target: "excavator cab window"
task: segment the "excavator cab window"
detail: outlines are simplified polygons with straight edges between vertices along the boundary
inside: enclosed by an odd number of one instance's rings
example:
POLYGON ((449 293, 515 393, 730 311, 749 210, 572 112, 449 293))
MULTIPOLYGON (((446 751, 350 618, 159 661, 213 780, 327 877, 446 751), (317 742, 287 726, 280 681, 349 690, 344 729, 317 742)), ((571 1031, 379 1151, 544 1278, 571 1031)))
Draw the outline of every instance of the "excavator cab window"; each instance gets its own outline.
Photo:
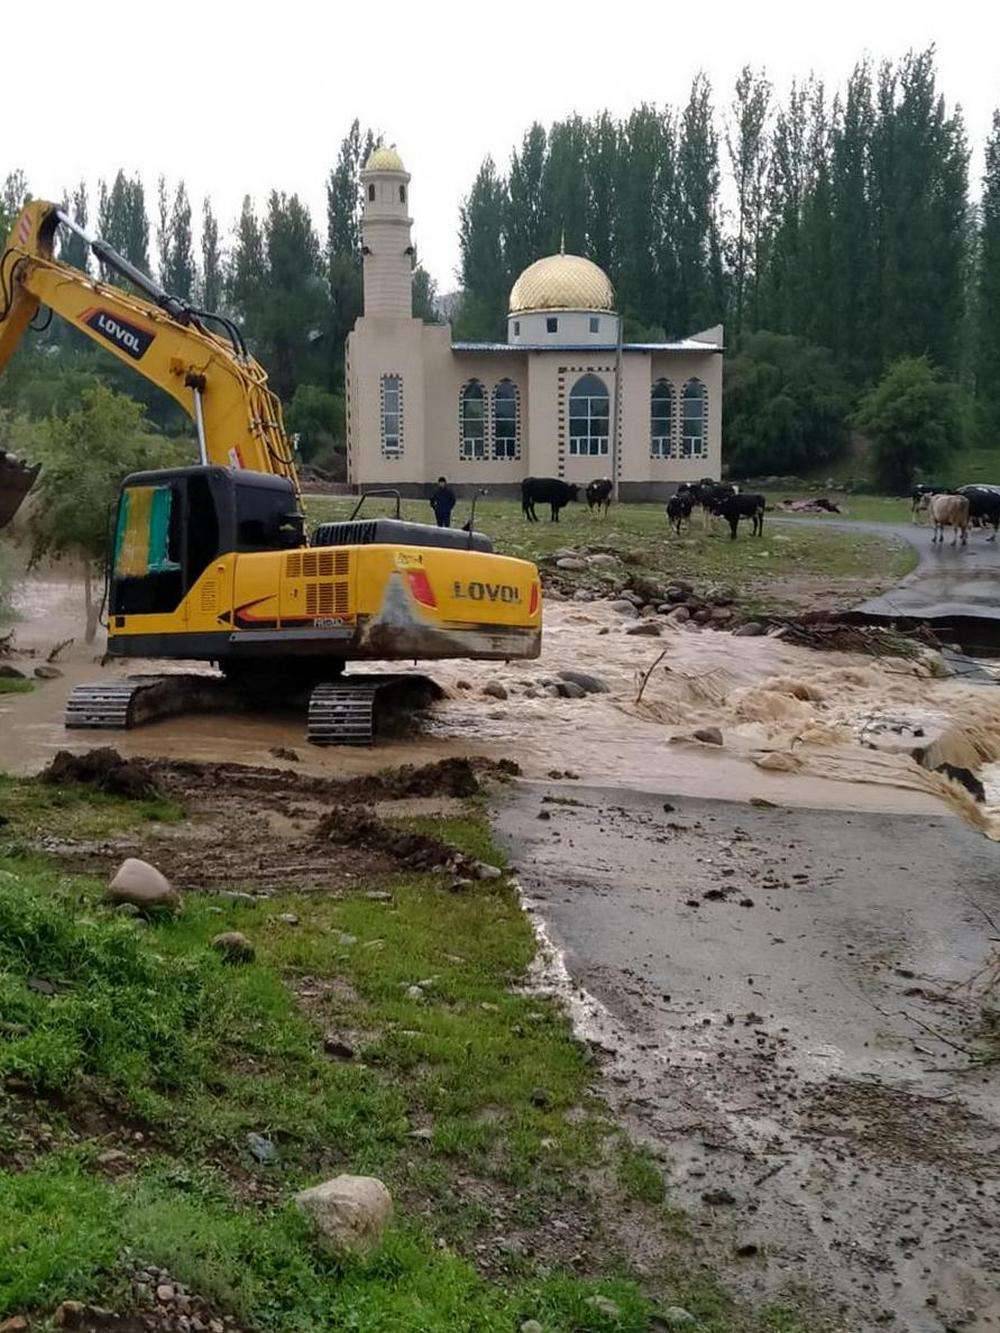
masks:
POLYGON ((184 581, 183 576, 184 536, 182 483, 166 481, 159 484, 125 486, 120 496, 114 541, 112 613, 119 615, 165 612, 173 610, 183 598, 184 581))
POLYGON ((294 497, 289 486, 280 485, 241 484, 237 481, 236 492, 237 551, 245 552, 293 549, 303 544, 304 519, 295 509, 294 497))

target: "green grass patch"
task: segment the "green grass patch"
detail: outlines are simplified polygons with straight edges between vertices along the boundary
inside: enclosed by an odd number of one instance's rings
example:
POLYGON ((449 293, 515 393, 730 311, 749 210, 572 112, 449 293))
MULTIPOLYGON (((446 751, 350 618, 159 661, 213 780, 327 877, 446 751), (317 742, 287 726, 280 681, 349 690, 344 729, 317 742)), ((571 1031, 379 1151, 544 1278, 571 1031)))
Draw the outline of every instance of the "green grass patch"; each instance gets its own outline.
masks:
MULTIPOLYGON (((0 1178, 0 1315, 49 1309, 66 1297, 127 1309, 127 1264, 155 1263, 249 1327, 282 1333, 365 1329, 405 1333, 508 1332, 533 1317, 550 1333, 646 1330, 652 1303, 633 1279, 587 1182, 595 1168, 629 1200, 667 1217, 661 1173, 644 1151, 621 1146, 604 1108, 589 1092, 595 1070, 557 1006, 518 990, 535 948, 531 930, 512 890, 493 881, 453 894, 445 877, 398 875, 342 897, 301 892, 251 904, 189 894, 180 915, 142 922, 105 906, 100 884, 23 853, 0 859, 0 1071, 20 1092, 0 1098, 0 1161, 34 1134, 32 1150, 0 1178), (382 1248, 367 1260, 337 1262, 320 1252, 290 1200, 296 1190, 342 1171, 379 1175, 397 1199, 397 1216, 382 1248), (594 1238, 579 1272, 566 1271, 546 1250, 547 1226, 564 1209, 589 1216, 594 1238), (503 1226, 537 1239, 493 1281, 478 1271, 469 1256, 495 1257, 498 1202, 505 1209, 503 1226), (209 946, 214 933, 243 930, 256 947, 255 962, 226 966, 209 946), (97 1156, 109 1143, 127 1150, 130 1169, 113 1180, 103 1174, 97 1156), (276 1164, 260 1166, 247 1149, 249 1132, 267 1136, 278 1151, 276 1164), (331 1060, 322 1042, 329 1030, 350 1038, 358 1058, 331 1060), (587 1303, 597 1292, 617 1303, 615 1320, 587 1303), (365 897, 371 886, 390 891, 389 903, 365 897)), ((124 828, 143 815, 135 803, 3 778, 0 791, 20 833, 124 828)), ((709 1333, 762 1333, 794 1326, 734 1308, 708 1279, 692 1285, 668 1272, 654 1282, 660 1298, 701 1311, 709 1333)), ((465 818, 431 821, 432 831, 493 864, 500 860, 484 821, 473 811, 465 818)))
POLYGON ((158 797, 134 800, 102 793, 86 785, 54 785, 37 778, 23 779, 0 773, 0 811, 8 820, 0 832, 0 847, 16 838, 34 839, 40 836, 57 834, 73 839, 98 839, 154 821, 174 824, 184 818, 183 808, 170 798, 158 797))
POLYGON ((31 680, 5 677, 0 677, 0 695, 9 694, 20 694, 32 692, 35 686, 31 680))
MULTIPOLYGON (((782 604, 782 591, 769 589, 770 582, 791 576, 797 579, 894 577, 912 566, 912 556, 904 543, 789 524, 774 524, 768 515, 763 539, 752 539, 745 523, 736 542, 730 540, 728 528, 720 524, 706 531, 697 515, 679 539, 667 527, 663 505, 614 505, 606 521, 587 511, 585 504, 572 504, 562 511, 560 522, 526 523, 515 501, 487 501, 476 506, 476 521, 501 553, 538 562, 562 547, 591 546, 618 554, 628 568, 665 583, 671 578, 693 579, 700 589, 710 582, 762 607, 782 604)), ((354 501, 310 495, 306 500, 309 517, 314 523, 347 516, 354 501)), ((600 591, 621 582, 621 570, 591 570, 578 576, 579 584, 600 591)), ((411 501, 403 506, 407 517, 426 520, 430 510, 419 501, 411 501)), ((468 516, 463 503, 459 521, 468 516)))

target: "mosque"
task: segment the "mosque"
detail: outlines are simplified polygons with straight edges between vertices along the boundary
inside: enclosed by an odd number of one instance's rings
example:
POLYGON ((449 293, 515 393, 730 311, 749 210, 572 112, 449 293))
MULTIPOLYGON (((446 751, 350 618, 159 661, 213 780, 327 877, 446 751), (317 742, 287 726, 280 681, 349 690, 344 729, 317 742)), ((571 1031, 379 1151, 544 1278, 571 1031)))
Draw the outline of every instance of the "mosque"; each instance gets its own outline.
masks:
POLYGON ((377 147, 362 170, 364 201, 362 222, 364 311, 348 338, 346 357, 348 478, 355 487, 393 486, 405 496, 423 496, 442 474, 461 491, 485 486, 491 494, 515 494, 525 476, 557 477, 580 483, 617 473, 622 500, 654 500, 670 495, 680 482, 721 474, 722 326, 665 343, 622 343, 612 284, 600 267, 583 257, 562 253, 538 259, 520 274, 510 293, 506 342, 454 342, 448 324, 426 324, 412 316, 411 288, 413 261, 408 173, 394 147, 377 147))

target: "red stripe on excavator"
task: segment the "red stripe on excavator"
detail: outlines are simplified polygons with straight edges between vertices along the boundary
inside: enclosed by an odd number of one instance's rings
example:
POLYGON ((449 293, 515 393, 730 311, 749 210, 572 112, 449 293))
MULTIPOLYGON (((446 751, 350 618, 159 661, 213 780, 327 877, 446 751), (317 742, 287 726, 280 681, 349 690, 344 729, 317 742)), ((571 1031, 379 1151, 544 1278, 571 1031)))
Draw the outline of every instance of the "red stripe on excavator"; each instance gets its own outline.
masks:
POLYGON ((419 604, 436 609, 437 605, 437 600, 428 578, 426 571, 422 569, 416 570, 411 569, 406 572, 412 596, 419 604))

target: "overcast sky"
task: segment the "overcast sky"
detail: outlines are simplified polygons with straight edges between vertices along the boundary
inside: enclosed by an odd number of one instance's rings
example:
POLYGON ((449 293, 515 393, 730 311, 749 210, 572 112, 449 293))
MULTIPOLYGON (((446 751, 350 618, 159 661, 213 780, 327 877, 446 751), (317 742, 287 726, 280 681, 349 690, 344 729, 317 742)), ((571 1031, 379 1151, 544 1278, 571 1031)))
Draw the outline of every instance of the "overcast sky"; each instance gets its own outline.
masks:
POLYGON ((641 100, 680 104, 700 67, 710 74, 719 108, 728 103, 735 74, 744 63, 766 67, 778 90, 811 71, 838 86, 863 53, 878 59, 936 43, 941 90, 964 107, 979 177, 982 143, 994 108, 1000 103, 1000 7, 995 0, 843 0, 827 6, 772 0, 669 3, 521 0, 347 4, 213 0, 176 7, 108 0, 89 10, 65 0, 51 0, 17 20, 9 12, 3 37, 4 132, 0 142, 0 174, 22 165, 36 196, 56 196, 81 175, 92 184, 121 167, 142 173, 152 194, 158 173, 186 179, 197 209, 208 192, 227 230, 245 192, 262 198, 271 187, 299 193, 311 207, 319 231, 325 228, 324 180, 354 116, 395 142, 412 177, 411 199, 418 253, 444 292, 456 286, 458 206, 487 151, 503 166, 533 118, 546 124, 570 113, 625 112, 641 100))

